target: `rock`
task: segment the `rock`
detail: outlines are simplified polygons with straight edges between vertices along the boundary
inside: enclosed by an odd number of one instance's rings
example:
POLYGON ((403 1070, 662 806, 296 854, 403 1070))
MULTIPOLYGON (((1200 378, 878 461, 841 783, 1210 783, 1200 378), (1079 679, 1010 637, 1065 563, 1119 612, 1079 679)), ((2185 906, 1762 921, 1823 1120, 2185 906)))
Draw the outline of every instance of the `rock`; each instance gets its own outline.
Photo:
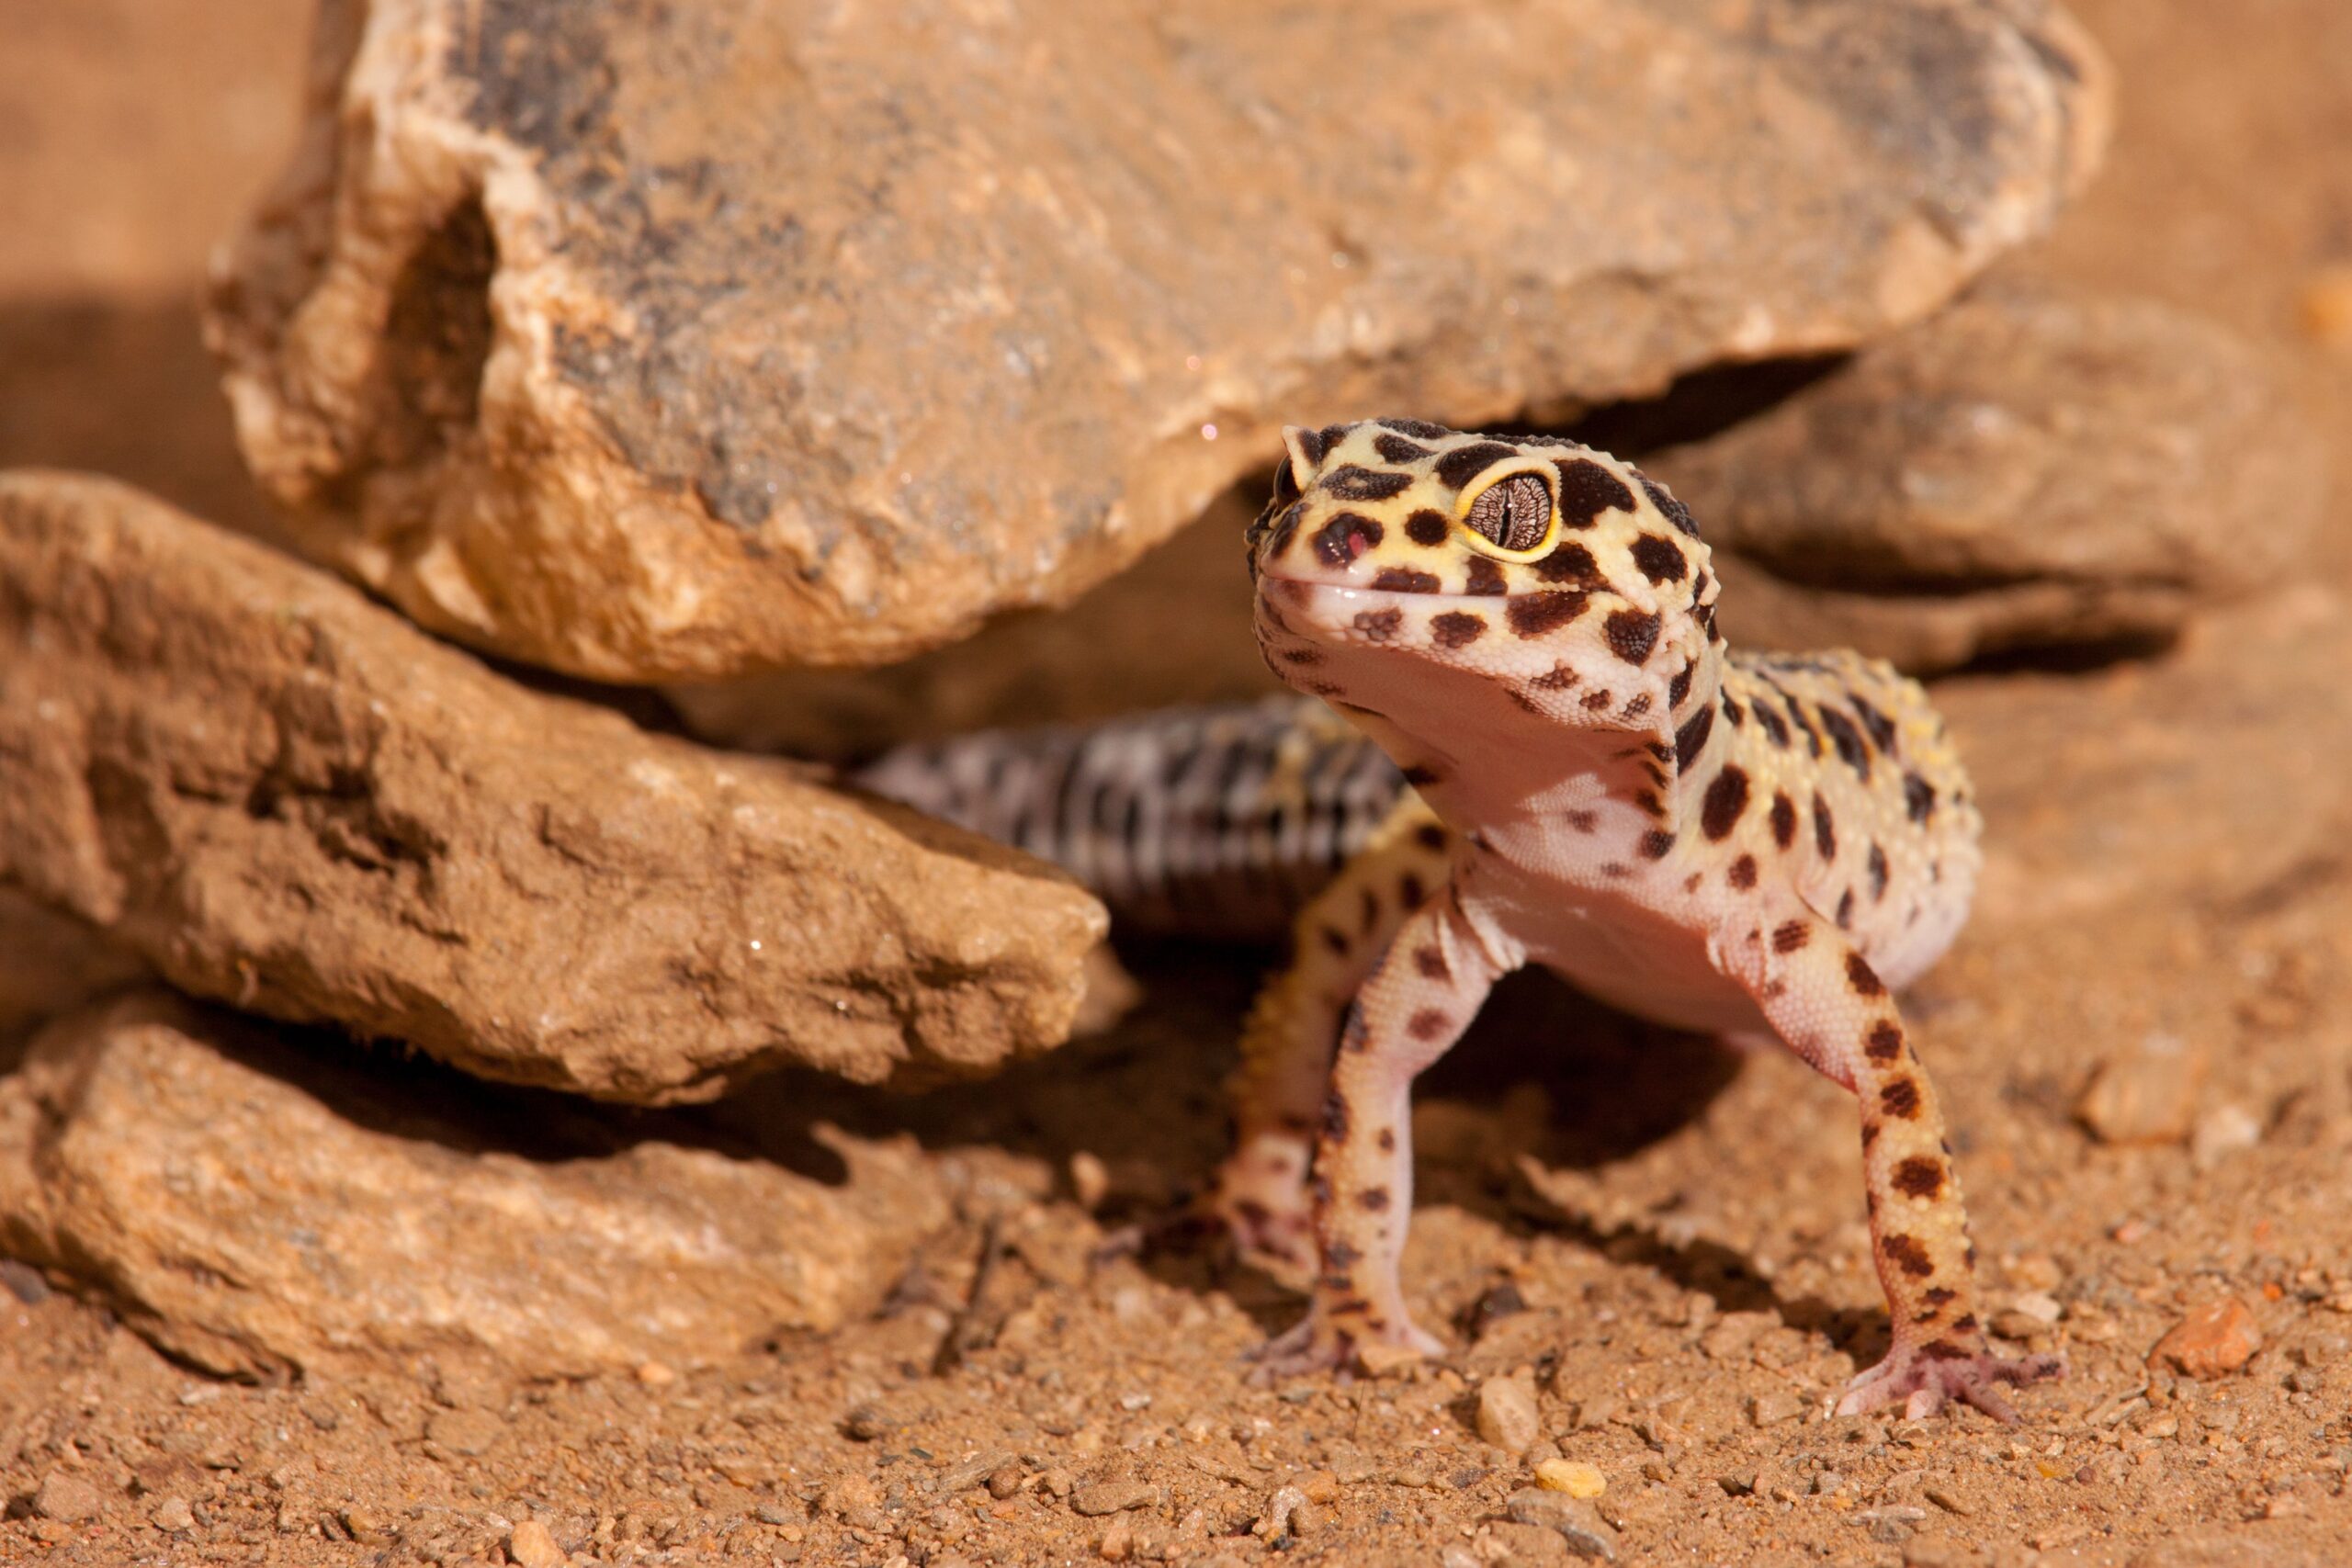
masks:
POLYGON ((332 1020, 360 1034, 397 1037, 479 1075, 646 1102, 709 1096, 765 1067, 797 1061, 867 1083, 975 1072, 1063 1039, 1081 997, 1085 956, 1105 924, 1099 905, 1057 872, 902 810, 820 786, 803 771, 643 734, 611 711, 522 690, 322 575, 103 480, 24 473, 0 477, 0 877, 107 931, 182 988, 293 1021, 332 1020))
POLYGON ((51 1471, 41 1480, 31 1499, 31 1511, 39 1517, 68 1524, 84 1522, 96 1517, 103 1508, 103 1497, 89 1481, 62 1471, 51 1471))
POLYGON ((1599 1496, 1606 1490, 1606 1477, 1599 1468, 1589 1463, 1568 1461, 1563 1458, 1548 1460, 1536 1466, 1534 1473, 1539 1485, 1546 1490, 1560 1492, 1573 1498, 1587 1499, 1599 1496))
POLYGON ((526 660, 607 679, 695 678, 792 663, 877 663, 955 638, 996 610, 1062 602, 1130 561, 1273 451, 1277 426, 1384 410, 1471 424, 1650 393, 1697 365, 1849 346, 1931 310, 1994 256, 2038 230, 2097 163, 2109 118, 2108 69, 2075 24, 2045 0, 1790 0, 1667 14, 1630 0, 1438 25, 1404 0, 1293 11, 1227 0, 1112 28, 1082 3, 987 13, 942 34, 888 6, 842 10, 586 7, 543 0, 339 0, 324 9, 304 146, 220 272, 209 313, 245 454, 305 545, 435 629, 526 660))
POLYGON ((1159 1488, 1133 1477, 1088 1483, 1076 1486, 1070 1495, 1070 1507, 1080 1516, 1102 1517, 1131 1509, 1157 1504, 1160 1496, 1159 1488))
POLYGON ((2215 1379, 2241 1370, 2263 1343, 2262 1335, 2251 1311, 2236 1298, 2227 1298, 2193 1311, 2165 1334, 2149 1352, 2150 1364, 2167 1364, 2184 1374, 2199 1379, 2215 1379))
MULTIPOLYGON (((272 1032, 150 989, 59 1020, 34 1040, 23 1068, 0 1082, 0 1247, 75 1278, 165 1352, 221 1374, 266 1377, 294 1368, 332 1376, 409 1366, 415 1356, 478 1363, 511 1380, 623 1372, 653 1358, 684 1366, 708 1365, 781 1328, 830 1329, 877 1305, 919 1240, 947 1222, 947 1195, 910 1143, 857 1140, 820 1126, 775 1129, 779 1151, 802 1147, 835 1168, 831 1181, 758 1157, 742 1139, 716 1140, 673 1113, 623 1112, 543 1093, 469 1084, 433 1064, 379 1055, 356 1064, 331 1041, 272 1032)), ((437 1411, 431 1435, 459 1454, 494 1441, 500 1420, 481 1411, 437 1411)))
POLYGON ((2075 1117, 2100 1141, 2107 1144, 2176 1143, 2188 1137, 2206 1069, 2206 1054, 2176 1036, 2153 1032, 2143 1036, 2138 1046, 2102 1062, 2075 1105, 2075 1117))
POLYGON ((1804 1414, 1804 1403, 1793 1394, 1783 1392, 1758 1395, 1751 1403, 1750 1413, 1753 1425, 1762 1427, 1798 1418, 1804 1414))
POLYGON ((153 1508, 150 1515, 151 1521, 157 1529, 175 1534, 192 1532, 197 1524, 191 1506, 186 1498, 175 1495, 161 1499, 153 1508))
POLYGON ((526 1519, 517 1523, 511 1531, 507 1544, 507 1556, 517 1568, 562 1568, 568 1558, 545 1524, 536 1519, 526 1519))
POLYGON ((1510 1518, 1518 1523, 1542 1526, 1558 1532, 1577 1556, 1608 1562, 1616 1556, 1617 1532, 1601 1520, 1591 1503, 1558 1492, 1539 1488, 1527 1488, 1513 1492, 1505 1501, 1510 1518))
POLYGON ((138 959, 81 920, 52 910, 7 887, 0 886, 0 1045, 42 1020, 78 1006, 97 994, 137 980, 147 970, 138 959))
POLYGON ((1762 414, 1711 439, 1645 460, 1700 517, 1711 541, 1737 557, 1724 575, 1726 632, 1737 644, 1800 649, 1848 645, 1919 671, 2022 648, 2109 646, 2170 636, 2193 614, 2277 583, 2307 553, 2326 500, 2325 451, 2283 374, 2228 330, 2156 303, 2007 287, 1985 291, 1877 344, 1762 414))
POLYGON ((2263 1138, 2263 1123, 2243 1105, 2229 1101, 2208 1109, 2197 1117, 2188 1135, 2192 1162, 2200 1170, 2209 1170, 2229 1156, 2258 1145, 2263 1138))
POLYGON ((1510 1376, 1488 1377, 1480 1387, 1476 1415, 1477 1431, 1486 1441, 1515 1457, 1532 1447, 1541 1435, 1540 1417, 1532 1388, 1524 1378, 1510 1376))

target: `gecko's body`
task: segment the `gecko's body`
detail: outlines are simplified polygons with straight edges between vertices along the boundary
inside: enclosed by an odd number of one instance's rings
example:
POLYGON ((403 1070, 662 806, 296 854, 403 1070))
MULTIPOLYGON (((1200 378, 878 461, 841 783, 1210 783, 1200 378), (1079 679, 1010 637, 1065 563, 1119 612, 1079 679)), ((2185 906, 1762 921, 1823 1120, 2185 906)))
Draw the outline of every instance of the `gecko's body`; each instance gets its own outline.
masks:
POLYGON ((1049 745, 1029 778, 1009 778, 1002 750, 911 754, 884 763, 876 784, 1052 853, 1167 914, 1192 886, 1195 908, 1257 908, 1238 888, 1277 897, 1328 877, 1296 918, 1295 958, 1253 1012, 1235 1087, 1236 1144, 1210 1202, 1246 1248, 1311 1279, 1309 1316, 1263 1358, 1277 1373, 1344 1364, 1366 1343, 1436 1349, 1408 1315, 1396 1272, 1412 1192, 1408 1090, 1415 1075, 1448 1049, 1503 974, 1540 963, 1601 1000, 1657 1021, 1733 1037, 1775 1037, 1858 1096, 1875 1258, 1894 1318, 1892 1351, 1845 1393, 1844 1410, 1902 1403, 1922 1414, 1953 1395, 2005 1414, 1996 1384, 2052 1375, 2055 1362, 1994 1358, 1975 1311, 1972 1247, 1935 1097, 1889 995, 1939 958, 1964 919, 1977 871, 1979 818, 1943 728, 1917 684, 1855 655, 1731 656, 1713 626, 1717 586, 1687 512, 1628 464, 1564 441, 1495 439, 1389 420, 1290 433, 1273 498, 1249 534, 1259 642, 1272 669, 1377 744, 1397 771, 1378 771, 1333 723, 1265 707, 1221 720, 1193 716, 1194 745, 1155 758, 1136 728, 1049 745), (992 823, 978 801, 1014 803, 992 823))

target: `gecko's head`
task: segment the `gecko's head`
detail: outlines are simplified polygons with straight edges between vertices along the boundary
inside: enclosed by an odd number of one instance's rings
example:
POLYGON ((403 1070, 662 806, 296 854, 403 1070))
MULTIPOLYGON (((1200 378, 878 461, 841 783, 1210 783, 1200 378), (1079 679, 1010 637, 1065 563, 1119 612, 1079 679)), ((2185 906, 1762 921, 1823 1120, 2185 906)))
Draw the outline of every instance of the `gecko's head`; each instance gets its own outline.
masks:
POLYGON ((1404 419, 1285 431, 1287 459, 1277 471, 1272 498, 1248 534, 1261 645, 1272 667, 1291 683, 1347 707, 1399 716, 1417 685, 1461 695, 1465 674, 1491 685, 1524 712, 1587 728, 1655 729, 1689 690, 1692 671, 1713 639, 1714 583, 1707 550, 1681 503, 1627 463, 1556 437, 1483 437, 1404 419), (1412 682, 1412 665, 1455 677, 1412 682))

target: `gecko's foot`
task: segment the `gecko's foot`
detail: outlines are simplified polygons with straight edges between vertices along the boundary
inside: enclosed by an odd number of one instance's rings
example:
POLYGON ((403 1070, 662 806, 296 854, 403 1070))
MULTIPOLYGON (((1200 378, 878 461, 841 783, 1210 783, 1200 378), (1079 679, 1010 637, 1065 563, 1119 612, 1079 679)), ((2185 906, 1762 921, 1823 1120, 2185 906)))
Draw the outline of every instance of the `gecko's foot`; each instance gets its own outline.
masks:
POLYGON ((1311 1212, 1303 1201, 1279 1210, 1255 1201, 1232 1199, 1215 1190, 1158 1215, 1112 1232, 1093 1253, 1096 1263, 1160 1252, 1223 1248, 1289 1287, 1303 1289, 1314 1276, 1317 1255, 1311 1212))
POLYGON ((1982 1350, 1972 1355, 1938 1343, 1912 1349, 1891 1352, 1883 1361, 1853 1379, 1835 1405, 1836 1416, 1858 1415, 1901 1402, 1905 1419, 1921 1420, 1938 1412, 1950 1400, 1962 1401, 2005 1423, 2013 1423, 2018 1416, 1999 1384, 2025 1385, 2066 1375, 2064 1358, 2050 1354, 2005 1359, 1982 1350))
POLYGON ((1249 1356, 1256 1363, 1250 1381, 1261 1384, 1294 1376, 1351 1369, 1377 1371, 1404 1359, 1442 1358, 1447 1346, 1398 1314, 1392 1327, 1374 1331, 1354 1317, 1337 1325, 1319 1311, 1313 1311, 1291 1329, 1266 1341, 1249 1356))

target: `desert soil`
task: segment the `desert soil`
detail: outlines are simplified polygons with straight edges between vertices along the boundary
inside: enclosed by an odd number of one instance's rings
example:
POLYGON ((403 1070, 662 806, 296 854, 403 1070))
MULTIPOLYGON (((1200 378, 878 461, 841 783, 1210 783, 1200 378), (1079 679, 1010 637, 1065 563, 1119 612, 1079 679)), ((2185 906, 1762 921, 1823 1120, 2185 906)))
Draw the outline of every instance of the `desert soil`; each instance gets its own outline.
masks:
MULTIPOLYGON (((1868 1257, 1851 1110, 1795 1064, 1652 1032, 1525 984, 1429 1082, 1417 1120, 1423 1171, 1408 1287, 1463 1348, 1451 1363, 1378 1380, 1250 1387, 1240 1355, 1298 1304, 1266 1279, 1189 1256, 1092 1263, 1103 1237, 1195 1178, 1217 1150, 1216 1085, 1261 953, 1130 952, 1148 999, 1125 1025, 989 1083, 907 1100, 778 1079, 701 1113, 723 1121, 820 1108, 859 1132, 899 1130, 968 1170, 967 1211, 908 1272, 882 1316, 830 1336, 711 1348, 708 1369, 515 1388, 424 1364, 261 1388, 206 1380, 167 1361, 109 1316, 11 1267, 0 1305, 0 1562, 581 1562, 895 1563, 1565 1562, 1574 1544, 1640 1563, 2301 1564, 2352 1554, 2352 862, 2324 847, 2250 882, 2082 903, 2096 918, 2033 917, 2036 889, 2007 886, 1911 1001, 1951 1108, 1999 1333, 2070 1358, 2071 1379, 2023 1396, 2023 1420, 1825 1418, 1821 1404, 1886 1337, 1868 1257), (1512 1501, 1554 1458, 1597 1472, 1598 1498, 1565 1504, 1567 1531, 1512 1521, 1512 1501), (2227 1370, 2194 1378, 2151 1350, 2193 1318, 2227 1370)), ((205 249, 265 182, 292 126, 303 5, 151 9, 117 0, 15 20, 0 79, 0 184, 54 218, 0 233, 0 462, 96 466, 230 522, 262 515, 242 479, 187 304, 205 249)), ((2155 296, 2217 316, 2278 352, 2324 430, 2352 431, 2352 348, 2321 332, 2328 272, 2352 264, 2352 14, 2335 0, 2211 6, 2081 0, 2123 79, 2120 135, 2107 173, 2053 237, 2005 269, 2155 296)), ((2017 699, 2094 717, 2160 668, 1967 674, 1951 689, 1969 715, 2017 699)), ((2049 800, 2010 794, 1989 832, 2030 835, 2113 741, 2089 716, 2049 764, 2049 800)), ((2340 591, 2352 562, 2352 519, 2341 500, 2311 580, 2340 591)), ((2118 849, 2162 889, 2166 824, 2140 819, 2118 849)), ((2259 818, 2268 784, 2168 808, 2259 818)))

